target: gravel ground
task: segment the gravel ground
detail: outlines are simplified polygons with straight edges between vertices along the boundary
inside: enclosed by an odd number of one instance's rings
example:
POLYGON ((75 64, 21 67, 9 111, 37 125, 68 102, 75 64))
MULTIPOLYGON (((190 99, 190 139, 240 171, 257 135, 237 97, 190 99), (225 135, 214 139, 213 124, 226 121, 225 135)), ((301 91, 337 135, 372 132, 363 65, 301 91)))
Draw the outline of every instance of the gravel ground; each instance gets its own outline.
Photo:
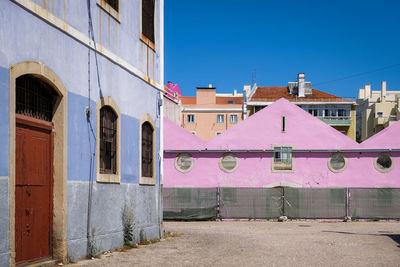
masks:
POLYGON ((103 255, 101 259, 79 261, 73 265, 82 266, 222 266, 400 266, 400 222, 353 222, 349 223, 335 222, 298 221, 281 223, 277 222, 245 221, 225 221, 223 222, 164 222, 165 231, 183 233, 178 237, 167 238, 158 243, 148 245, 122 252, 114 252, 108 255, 103 255))

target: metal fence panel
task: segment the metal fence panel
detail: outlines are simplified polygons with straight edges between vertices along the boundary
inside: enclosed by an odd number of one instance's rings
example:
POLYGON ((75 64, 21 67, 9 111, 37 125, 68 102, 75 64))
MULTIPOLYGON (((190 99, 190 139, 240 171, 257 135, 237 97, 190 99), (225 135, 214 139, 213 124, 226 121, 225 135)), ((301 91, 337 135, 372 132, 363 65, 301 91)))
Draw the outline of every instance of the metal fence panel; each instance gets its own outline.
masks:
POLYGON ((163 216, 165 220, 203 220, 216 219, 217 207, 217 188, 163 188, 163 216))
POLYGON ((220 217, 227 219, 261 219, 278 218, 281 214, 281 200, 282 188, 226 188, 220 188, 220 217))
POLYGON ((350 214, 352 218, 359 219, 400 219, 400 188, 349 188, 349 196, 350 194, 349 202, 350 214))
POLYGON ((347 206, 346 202, 346 188, 292 188, 286 187, 284 190, 284 214, 289 218, 293 218, 316 219, 320 218, 331 219, 344 218, 346 215, 346 210, 347 206))

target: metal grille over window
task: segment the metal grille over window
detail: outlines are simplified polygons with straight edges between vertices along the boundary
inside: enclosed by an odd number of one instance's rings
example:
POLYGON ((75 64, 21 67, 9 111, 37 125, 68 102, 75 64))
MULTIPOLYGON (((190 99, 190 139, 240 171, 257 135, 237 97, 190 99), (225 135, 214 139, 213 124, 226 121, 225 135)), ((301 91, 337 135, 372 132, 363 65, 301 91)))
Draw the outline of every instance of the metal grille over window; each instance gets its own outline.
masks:
POLYGON ((175 159, 175 167, 178 171, 183 172, 188 172, 193 168, 193 164, 194 164, 192 155, 188 153, 180 153, 175 159))
POLYGON ((276 170, 292 170, 292 148, 290 147, 275 147, 274 150, 274 154, 273 169, 276 170))
POLYGON ((381 153, 375 160, 375 167, 378 171, 383 172, 387 172, 391 170, 393 166, 393 163, 391 158, 389 154, 387 153, 381 153))
POLYGON ((232 172, 236 170, 238 166, 238 160, 236 156, 232 153, 226 153, 222 155, 222 156, 219 163, 220 169, 226 172, 232 172))
POLYGON ((154 14, 155 0, 142 0, 142 31, 143 35, 147 37, 150 41, 154 43, 155 42, 154 33, 154 14))
POLYGON ((57 95, 55 95, 54 90, 51 86, 39 79, 33 76, 29 75, 25 75, 16 79, 16 113, 47 121, 51 121, 53 116, 53 108, 55 104, 57 99, 57 95))
POLYGON ((337 153, 333 153, 331 157, 329 158, 328 165, 329 169, 334 172, 340 172, 344 170, 346 166, 347 162, 347 161, 343 154, 339 152, 335 152, 337 153))
POLYGON ((149 122, 146 122, 142 124, 142 176, 145 177, 153 177, 153 128, 149 122))
POLYGON ((118 12, 119 12, 119 0, 106 0, 104 1, 112 7, 112 8, 118 12))
POLYGON ((103 106, 100 111, 100 173, 109 173, 116 174, 117 158, 116 154, 117 148, 117 116, 111 108, 107 106, 103 106))

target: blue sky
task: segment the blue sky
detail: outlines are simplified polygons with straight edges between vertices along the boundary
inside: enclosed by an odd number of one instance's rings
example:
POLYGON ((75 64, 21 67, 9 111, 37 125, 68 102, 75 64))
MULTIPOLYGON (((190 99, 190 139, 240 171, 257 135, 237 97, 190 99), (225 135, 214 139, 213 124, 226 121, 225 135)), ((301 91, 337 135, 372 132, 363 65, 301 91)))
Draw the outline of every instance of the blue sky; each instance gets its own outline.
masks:
POLYGON ((368 83, 372 84, 372 90, 379 90, 381 80, 387 80, 389 90, 400 90, 400 1, 394 0, 334 1, 258 0, 165 0, 165 82, 170 81, 179 84, 185 96, 195 96, 195 86, 206 86, 210 83, 217 87, 217 92, 231 92, 235 89, 242 91, 244 84, 251 84, 252 71, 256 70, 256 81, 259 86, 286 86, 288 81, 295 81, 299 72, 305 72, 307 81, 312 82, 314 88, 345 97, 356 97, 358 89, 368 83), (329 83, 325 82, 360 73, 367 72, 397 64, 398 66, 344 80, 329 83))

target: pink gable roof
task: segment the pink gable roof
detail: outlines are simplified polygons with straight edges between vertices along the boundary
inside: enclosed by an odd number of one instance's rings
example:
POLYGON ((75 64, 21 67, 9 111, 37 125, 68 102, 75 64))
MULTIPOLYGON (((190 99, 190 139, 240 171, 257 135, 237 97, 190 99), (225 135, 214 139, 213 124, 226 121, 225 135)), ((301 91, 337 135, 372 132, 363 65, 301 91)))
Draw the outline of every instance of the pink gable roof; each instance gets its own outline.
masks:
POLYGON ((360 144, 361 148, 378 149, 400 149, 400 120, 389 127, 386 128, 379 132, 373 136, 372 136, 360 144))
POLYGON ((205 142, 185 129, 177 125, 173 122, 166 118, 164 118, 164 150, 199 150, 205 148, 205 142))
POLYGON ((338 150, 347 149, 358 149, 360 145, 351 139, 294 104, 283 98, 282 98, 219 135, 209 141, 206 145, 208 150, 227 149, 233 150, 238 149, 271 149, 273 144, 280 145, 293 145, 295 149, 319 149, 323 150, 332 149, 338 150), (285 116, 286 126, 286 131, 282 133, 282 116, 285 116))

